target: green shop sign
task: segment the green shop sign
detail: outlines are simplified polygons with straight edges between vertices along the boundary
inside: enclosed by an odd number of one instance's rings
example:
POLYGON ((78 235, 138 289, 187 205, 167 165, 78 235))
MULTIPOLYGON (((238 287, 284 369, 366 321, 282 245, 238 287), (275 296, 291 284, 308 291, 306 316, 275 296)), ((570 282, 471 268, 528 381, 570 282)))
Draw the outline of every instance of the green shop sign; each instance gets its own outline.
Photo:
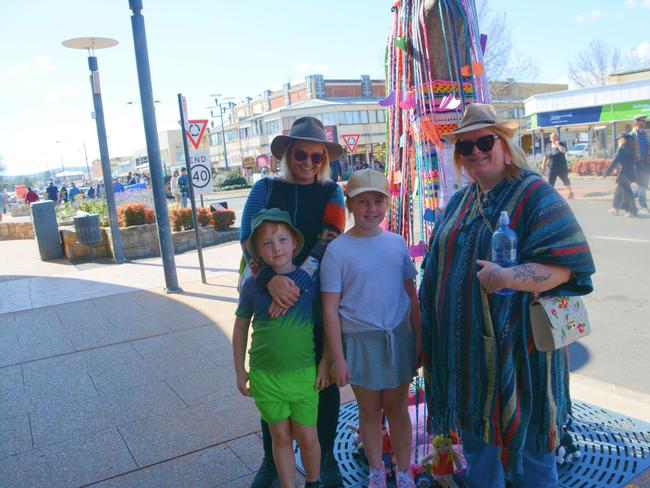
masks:
POLYGON ((650 119, 650 100, 640 100, 642 101, 627 102, 614 104, 604 105, 601 112, 600 121, 605 122, 625 120, 632 120, 634 116, 641 114, 647 115, 650 119))

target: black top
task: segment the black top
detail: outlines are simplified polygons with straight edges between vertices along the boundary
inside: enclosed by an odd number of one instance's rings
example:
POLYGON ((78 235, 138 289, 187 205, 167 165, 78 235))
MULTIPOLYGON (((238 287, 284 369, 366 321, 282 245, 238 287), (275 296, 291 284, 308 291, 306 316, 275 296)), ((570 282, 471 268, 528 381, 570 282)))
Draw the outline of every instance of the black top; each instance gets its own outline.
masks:
MULTIPOLYGON (((550 169, 554 171, 566 171, 567 169, 566 153, 560 152, 558 148, 554 148, 550 143, 546 149, 546 156, 548 157, 550 169)), ((564 142, 560 142, 557 144, 561 146, 565 149, 568 148, 564 142)))

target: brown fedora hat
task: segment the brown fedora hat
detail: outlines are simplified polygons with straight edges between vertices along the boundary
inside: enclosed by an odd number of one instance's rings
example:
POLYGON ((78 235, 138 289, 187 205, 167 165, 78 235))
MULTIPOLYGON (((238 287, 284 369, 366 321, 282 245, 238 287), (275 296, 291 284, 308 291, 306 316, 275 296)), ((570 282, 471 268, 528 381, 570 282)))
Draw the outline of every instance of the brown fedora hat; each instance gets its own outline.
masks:
POLYGON ((288 147, 292 142, 299 141, 318 142, 325 145, 328 153, 329 162, 340 157, 343 151, 340 144, 327 140, 323 125, 320 120, 309 116, 297 118, 291 128, 289 135, 279 135, 274 138, 271 143, 271 151, 274 157, 281 159, 284 155, 288 147))
POLYGON ((504 121, 498 117, 492 105, 480 103, 473 103, 467 105, 463 116, 458 127, 455 131, 446 134, 442 136, 450 142, 454 142, 460 134, 488 127, 498 127, 508 132, 514 132, 518 126, 518 122, 514 121, 504 121))

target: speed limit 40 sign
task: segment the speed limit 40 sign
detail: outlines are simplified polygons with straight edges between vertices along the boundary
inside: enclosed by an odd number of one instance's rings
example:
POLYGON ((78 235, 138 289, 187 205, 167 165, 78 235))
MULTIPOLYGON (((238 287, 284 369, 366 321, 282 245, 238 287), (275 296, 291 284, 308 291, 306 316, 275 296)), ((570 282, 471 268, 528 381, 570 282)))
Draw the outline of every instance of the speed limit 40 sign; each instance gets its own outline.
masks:
POLYGON ((194 190, 194 194, 197 195, 213 192, 212 174, 209 153, 208 151, 190 151, 190 179, 194 190))

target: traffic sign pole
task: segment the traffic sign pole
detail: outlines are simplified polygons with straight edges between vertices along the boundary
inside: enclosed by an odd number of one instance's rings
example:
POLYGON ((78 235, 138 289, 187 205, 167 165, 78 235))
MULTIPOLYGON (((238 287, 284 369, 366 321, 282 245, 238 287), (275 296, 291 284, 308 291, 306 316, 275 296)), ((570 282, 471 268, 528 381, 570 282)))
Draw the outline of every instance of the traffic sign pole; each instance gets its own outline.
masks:
POLYGON ((186 165, 189 181, 188 185, 190 194, 190 200, 196 240, 201 276, 202 281, 205 285, 207 283, 202 252, 202 245, 196 205, 194 191, 194 187, 192 181, 192 172, 188 140, 187 130, 185 130, 187 121, 186 118, 186 105, 185 98, 179 92, 178 96, 179 110, 181 118, 181 123, 183 139, 184 155, 185 155, 186 165))

